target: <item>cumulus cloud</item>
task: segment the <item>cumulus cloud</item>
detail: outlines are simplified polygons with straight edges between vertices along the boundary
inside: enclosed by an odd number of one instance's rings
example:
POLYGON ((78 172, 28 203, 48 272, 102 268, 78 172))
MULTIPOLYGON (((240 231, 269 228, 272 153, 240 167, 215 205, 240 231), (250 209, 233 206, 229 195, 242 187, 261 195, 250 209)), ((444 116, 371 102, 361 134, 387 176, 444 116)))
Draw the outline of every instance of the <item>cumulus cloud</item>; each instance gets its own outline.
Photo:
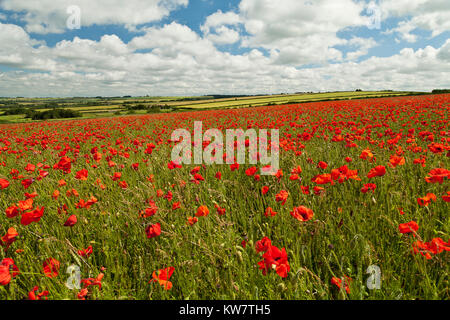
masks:
POLYGON ((367 25, 369 21, 362 13, 366 7, 366 3, 349 0, 336 1, 332 0, 304 1, 288 0, 273 1, 266 0, 242 0, 239 7, 245 28, 249 35, 242 43, 247 47, 262 47, 269 50, 278 64, 295 64, 300 65, 304 64, 323 63, 330 61, 339 61, 343 58, 341 52, 333 47, 340 45, 345 45, 346 41, 337 36, 338 31, 348 28, 367 25))
POLYGON ((239 15, 233 12, 224 13, 220 10, 215 13, 207 17, 205 23, 201 27, 202 32, 203 30, 204 35, 214 43, 221 45, 226 44, 232 44, 238 42, 240 39, 240 33, 237 27, 241 22, 241 19, 239 15))
POLYGON ((44 0, 34 1, 12 0, 2 0, 0 3, 0 8, 10 11, 18 13, 20 17, 26 24, 25 28, 28 32, 45 34, 46 33, 64 33, 67 29, 67 21, 70 15, 68 14, 67 9, 72 6, 78 6, 81 10, 81 22, 82 26, 87 26, 107 24, 122 24, 132 28, 138 25, 161 20, 164 17, 168 16, 170 12, 180 6, 188 6, 188 0, 127 0, 126 2, 119 0, 98 0, 94 1, 90 0, 44 0))
POLYGON ((393 17, 401 17, 408 16, 411 18, 402 19, 395 28, 388 30, 387 33, 395 33, 399 35, 401 39, 411 43, 416 42, 418 38, 417 35, 411 32, 419 29, 423 30, 430 31, 433 38, 447 31, 450 31, 450 1, 446 0, 402 0, 390 1, 384 0, 380 2, 380 7, 383 14, 384 18, 393 17))

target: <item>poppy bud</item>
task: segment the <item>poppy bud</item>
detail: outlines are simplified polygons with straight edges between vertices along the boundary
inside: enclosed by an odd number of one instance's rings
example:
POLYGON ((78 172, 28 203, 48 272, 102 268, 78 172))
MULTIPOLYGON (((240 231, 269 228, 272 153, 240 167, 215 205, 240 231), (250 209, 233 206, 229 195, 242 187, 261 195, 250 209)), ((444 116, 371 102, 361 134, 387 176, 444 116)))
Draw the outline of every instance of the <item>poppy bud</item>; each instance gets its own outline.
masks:
POLYGON ((283 292, 287 290, 286 285, 283 283, 279 283, 277 287, 277 289, 281 292, 283 292))
POLYGON ((241 251, 237 251, 236 253, 238 261, 241 263, 243 262, 243 258, 242 253, 241 251))

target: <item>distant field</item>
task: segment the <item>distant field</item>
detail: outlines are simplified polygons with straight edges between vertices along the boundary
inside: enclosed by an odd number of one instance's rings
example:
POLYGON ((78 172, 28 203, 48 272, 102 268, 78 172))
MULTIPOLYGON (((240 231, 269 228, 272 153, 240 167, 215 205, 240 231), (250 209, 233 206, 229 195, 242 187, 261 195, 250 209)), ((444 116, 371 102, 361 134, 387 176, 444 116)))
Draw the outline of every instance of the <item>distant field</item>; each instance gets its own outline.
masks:
POLYGON ((180 107, 189 107, 197 109, 200 108, 216 108, 239 107, 258 106, 262 106, 273 103, 278 104, 291 104, 303 102, 311 102, 332 99, 343 99, 364 98, 375 97, 398 96, 411 94, 409 92, 338 92, 334 93, 327 93, 305 94, 270 96, 246 98, 224 99, 215 100, 208 102, 193 102, 188 104, 176 102, 168 105, 180 107))
POLYGON ((375 91, 353 91, 347 92, 313 93, 268 95, 227 97, 208 96, 194 97, 123 97, 69 98, 0 98, 0 123, 10 123, 31 122, 31 118, 26 118, 25 114, 2 115, 8 110, 18 108, 40 112, 48 111, 55 108, 68 109, 81 112, 83 118, 94 118, 128 114, 138 114, 181 111, 238 108, 272 105, 291 104, 331 100, 337 100, 386 97, 425 94, 421 92, 375 91))

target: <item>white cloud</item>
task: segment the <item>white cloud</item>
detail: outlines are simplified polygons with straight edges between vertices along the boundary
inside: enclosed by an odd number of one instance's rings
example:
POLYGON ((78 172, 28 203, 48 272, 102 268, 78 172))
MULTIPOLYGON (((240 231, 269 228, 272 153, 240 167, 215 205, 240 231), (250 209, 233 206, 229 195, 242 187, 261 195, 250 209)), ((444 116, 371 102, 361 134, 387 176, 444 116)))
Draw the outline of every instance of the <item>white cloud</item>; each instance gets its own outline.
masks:
POLYGON ((446 0, 401 0, 391 1, 383 0, 380 4, 381 9, 385 18, 390 17, 397 17, 412 16, 400 21, 396 27, 387 31, 387 33, 398 33, 403 40, 412 43, 417 41, 418 39, 417 35, 413 34, 412 32, 419 29, 431 31, 431 36, 435 37, 447 31, 450 31, 450 1, 446 0))
POLYGON ((205 37, 212 41, 212 42, 220 45, 227 44, 232 44, 238 42, 240 39, 240 32, 236 25, 240 24, 241 20, 238 14, 231 12, 224 13, 220 10, 215 13, 207 17, 206 21, 201 27, 202 33, 203 31, 205 37))
POLYGON ((449 38, 443 46, 442 46, 437 55, 437 57, 441 60, 445 61, 450 62, 450 40, 449 38))
POLYGON ((67 12, 67 8, 74 5, 81 9, 81 22, 82 26, 90 26, 96 24, 100 25, 105 24, 121 24, 126 25, 132 28, 138 25, 150 22, 159 21, 164 17, 168 16, 170 12, 180 6, 188 6, 188 0, 128 0, 125 2, 121 0, 53 0, 25 1, 23 0, 2 0, 0 3, 0 8, 20 13, 26 12, 21 18, 26 24, 25 29, 29 32, 45 34, 46 33, 64 33, 67 29, 67 20, 70 16, 67 12))
MULTIPOLYGON (((403 49, 399 54, 384 58, 373 57, 361 62, 346 61, 311 69, 299 69, 292 66, 274 63, 279 57, 265 56, 260 50, 254 49, 245 54, 237 55, 219 51, 210 40, 201 37, 188 27, 175 23, 158 28, 148 28, 143 36, 136 37, 127 44, 115 35, 105 35, 98 41, 77 38, 62 41, 52 48, 33 42, 23 29, 17 26, 0 24, 1 42, 9 44, 0 50, 0 63, 32 70, 40 70, 40 73, 19 71, 0 72, 0 96, 40 96, 44 95, 61 96, 97 95, 112 96, 125 94, 140 95, 181 95, 222 93, 249 94, 275 92, 363 89, 385 89, 430 90, 436 87, 449 87, 450 59, 450 39, 440 48, 427 47, 419 50, 403 49)), ((370 39, 352 38, 346 44, 362 47, 371 45, 370 39)))
POLYGON ((263 47, 271 52, 277 63, 282 64, 297 64, 326 63, 331 60, 338 61, 342 60, 342 54, 333 46, 344 45, 346 41, 337 36, 337 32, 350 27, 361 26, 368 24, 368 19, 361 14, 365 7, 365 3, 357 3, 350 0, 335 1, 331 0, 306 1, 288 0, 273 1, 267 0, 244 0, 239 4, 240 12, 245 28, 249 35, 244 41, 244 45, 250 47, 263 47))
POLYGON ((209 29, 213 27, 217 27, 225 25, 236 25, 240 23, 241 19, 239 15, 233 12, 229 12, 223 13, 220 9, 216 12, 208 16, 203 26, 201 27, 202 31, 209 31, 209 29))

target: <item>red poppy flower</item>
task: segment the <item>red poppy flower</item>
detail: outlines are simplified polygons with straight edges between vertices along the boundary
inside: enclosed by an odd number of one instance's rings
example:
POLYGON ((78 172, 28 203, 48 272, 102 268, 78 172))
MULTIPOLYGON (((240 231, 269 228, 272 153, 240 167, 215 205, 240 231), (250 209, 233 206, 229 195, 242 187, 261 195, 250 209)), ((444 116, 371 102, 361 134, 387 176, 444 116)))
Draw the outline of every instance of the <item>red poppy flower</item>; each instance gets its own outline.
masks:
POLYGON ((419 164, 423 167, 427 166, 426 165, 425 162, 426 164, 426 159, 424 158, 417 158, 419 159, 414 159, 413 162, 415 164, 419 164))
POLYGON ((300 186, 301 190, 303 194, 308 195, 310 194, 309 186, 300 186))
POLYGON ((13 218, 19 214, 19 208, 16 206, 14 205, 9 207, 4 211, 6 212, 6 216, 9 218, 13 218))
POLYGON ((31 224, 33 222, 39 222, 44 212, 44 207, 38 208, 40 207, 36 207, 35 209, 29 212, 26 212, 22 214, 21 219, 21 224, 26 226, 27 225, 31 224))
POLYGON ((157 270, 159 271, 154 271, 152 275, 153 279, 149 281, 149 283, 156 282, 158 282, 165 290, 169 290, 173 287, 172 282, 169 281, 175 269, 174 267, 168 267, 168 268, 157 270))
POLYGON ((50 293, 46 290, 39 293, 36 292, 40 289, 38 288, 40 287, 36 286, 28 293, 28 296, 29 300, 42 300, 43 297, 46 301, 49 294, 50 293))
POLYGON ((119 181, 118 185, 119 183, 119 186, 123 189, 127 189, 128 187, 128 185, 126 181, 119 181))
POLYGON ((29 163, 25 168, 25 170, 29 172, 33 172, 36 168, 36 166, 32 164, 29 163))
POLYGON ((80 300, 86 300, 86 296, 87 296, 89 292, 87 288, 82 288, 78 294, 77 293, 77 298, 80 300))
POLYGON ((175 162, 171 161, 170 161, 167 166, 169 166, 167 167, 171 170, 178 168, 182 168, 182 166, 175 162))
POLYGON ((53 195, 52 193, 52 198, 56 200, 57 200, 60 195, 60 191, 58 190, 54 190, 53 195))
POLYGON ((282 169, 278 169, 274 176, 278 179, 279 182, 280 180, 283 176, 283 172, 282 169))
POLYGON ((381 166, 376 166, 376 167, 371 169, 368 174, 368 178, 371 178, 380 176, 380 177, 385 175, 386 171, 386 170, 385 166, 379 165, 381 166))
POLYGON ((374 157, 374 156, 370 149, 366 149, 362 151, 360 155, 360 159, 366 160, 373 161, 374 157))
POLYGON ((173 193, 169 190, 165 196, 163 197, 169 201, 172 201, 173 197, 173 193))
POLYGON ((282 202, 281 203, 283 206, 286 202, 289 194, 288 193, 286 190, 282 190, 275 196, 275 200, 278 202, 282 202))
POLYGON ((403 234, 412 233, 416 232, 419 228, 419 225, 414 221, 409 221, 411 222, 400 224, 399 225, 399 232, 403 234))
POLYGON ((188 217, 188 225, 192 226, 196 223, 198 222, 198 218, 194 217, 190 217, 192 216, 188 217))
POLYGON ((415 254, 419 253, 427 259, 432 259, 432 254, 435 255, 440 253, 444 251, 450 251, 450 239, 447 243, 442 240, 442 238, 435 238, 428 242, 418 241, 416 241, 413 245, 413 253, 415 254))
POLYGON ((24 194, 26 198, 27 199, 34 198, 38 196, 38 194, 36 191, 32 193, 31 194, 26 192, 24 194))
POLYGON ((205 206, 204 205, 200 206, 197 210, 197 211, 195 215, 198 217, 202 216, 206 216, 209 215, 209 209, 205 206))
POLYGON ((24 201, 20 201, 18 202, 18 206, 21 211, 24 211, 29 210, 33 208, 33 202, 34 202, 33 198, 29 198, 24 201))
POLYGON ((104 274, 103 273, 99 273, 99 274, 96 278, 92 278, 82 279, 81 282, 83 285, 85 289, 91 286, 98 286, 99 290, 101 290, 102 284, 102 280, 104 276, 104 274))
POLYGON ((263 237, 262 239, 256 242, 255 247, 256 251, 259 252, 265 252, 270 249, 271 244, 271 240, 267 237, 263 237))
POLYGON ((194 179, 197 181, 203 181, 205 180, 201 174, 196 173, 194 176, 194 179))
POLYGON ((431 201, 436 201, 436 195, 432 193, 428 193, 425 197, 419 198, 417 198, 417 201, 420 206, 428 206, 431 201))
POLYGON ((150 155, 151 154, 152 154, 154 148, 155 150, 156 146, 152 143, 148 143, 150 144, 147 144, 147 149, 143 152, 150 155))
POLYGON ((115 172, 112 177, 112 180, 115 181, 119 180, 121 178, 122 174, 121 172, 115 172))
POLYGON ((293 211, 290 212, 291 216, 298 220, 303 222, 306 221, 310 220, 313 216, 314 214, 312 210, 308 208, 303 206, 298 206, 300 207, 295 207, 294 206, 293 211))
POLYGON ((22 186, 23 184, 24 189, 28 189, 34 181, 34 179, 25 179, 21 181, 22 186))
POLYGON ((442 197, 443 201, 448 202, 450 202, 450 191, 447 191, 446 194, 442 195, 442 197))
POLYGON ((71 171, 71 164, 73 160, 65 156, 63 157, 62 157, 58 163, 53 166, 53 169, 61 170, 66 174, 70 173, 71 171))
POLYGON ((141 217, 146 218, 150 217, 156 214, 159 208, 157 207, 155 202, 151 200, 149 202, 149 207, 144 210, 145 211, 141 213, 141 217))
POLYGON ((89 248, 83 249, 78 250, 78 255, 80 255, 80 256, 88 258, 93 252, 93 248, 91 244, 90 246, 87 247, 89 248))
POLYGON ((215 207, 217 211, 217 214, 220 216, 225 215, 226 211, 226 209, 225 208, 221 208, 219 205, 215 204, 215 207))
MULTIPOLYGON (((347 294, 350 294, 350 290, 349 283, 353 280, 349 277, 344 275, 344 282, 345 292, 346 290, 347 294)), ((331 282, 331 283, 335 285, 340 289, 341 289, 343 280, 339 278, 335 277, 332 277, 331 282)))
POLYGON ((325 191, 325 189, 323 187, 315 186, 314 185, 313 190, 314 194, 316 195, 320 195, 324 193, 325 191))
POLYGON ((0 179, 0 189, 6 189, 10 184, 8 180, 1 178, 0 179))
POLYGON ((445 145, 437 143, 433 143, 429 145, 428 148, 432 153, 439 154, 447 150, 447 147, 445 145))
POLYGON ((15 264, 13 259, 9 258, 4 258, 6 259, 3 259, 0 265, 0 285, 4 286, 10 283, 11 279, 15 277, 19 274, 19 270, 15 264))
POLYGON ((72 227, 77 223, 77 219, 76 215, 71 215, 66 221, 64 224, 64 226, 67 226, 72 227))
POLYGON ((257 168, 255 167, 252 167, 248 168, 245 172, 245 174, 248 176, 254 176, 256 174, 257 170, 257 168))
POLYGON ((280 277, 285 278, 290 270, 290 266, 288 260, 287 254, 285 248, 281 250, 275 246, 271 245, 268 250, 264 253, 262 261, 258 262, 259 268, 263 273, 263 275, 266 275, 267 271, 274 268, 276 272, 280 277))
POLYGON ((18 235, 18 234, 15 228, 12 227, 8 229, 6 234, 2 237, 0 241, 0 245, 4 246, 6 251, 16 239, 18 235))
POLYGON ((405 159, 406 158, 395 155, 393 155, 390 157, 389 164, 390 166, 395 168, 396 167, 400 165, 404 165, 405 163, 405 159))
POLYGON ((60 187, 65 186, 68 184, 63 180, 62 179, 58 181, 58 186, 60 187))
POLYGON ((172 206, 172 210, 175 210, 180 208, 181 207, 181 203, 179 202, 174 202, 172 206))
POLYGON ((312 182, 316 183, 317 184, 323 185, 324 184, 329 184, 327 183, 333 184, 333 180, 331 174, 320 174, 322 175, 318 175, 312 178, 312 182))
POLYGON ((97 152, 96 151, 93 155, 93 159, 98 163, 101 161, 102 157, 103 157, 101 153, 97 152))
POLYGON ((317 166, 318 168, 325 169, 329 166, 328 165, 326 162, 322 161, 320 161, 317 166))
POLYGON ((160 223, 156 223, 156 224, 148 226, 145 231, 146 231, 147 238, 153 238, 159 236, 161 233, 161 227, 160 223))
POLYGON ((270 217, 268 216, 272 217, 276 215, 277 215, 277 211, 276 213, 271 207, 268 207, 265 211, 264 215, 267 217, 270 217))
POLYGON ((53 278, 58 276, 60 267, 60 262, 57 260, 53 258, 47 258, 43 263, 43 271, 46 277, 53 278))
POLYGON ((234 163, 230 165, 230 170, 233 171, 237 170, 239 169, 239 165, 238 163, 234 163))
POLYGON ((295 174, 300 175, 302 173, 302 169, 301 166, 298 166, 292 170, 291 173, 291 174, 295 174))
POLYGON ((374 192, 377 186, 375 185, 377 184, 369 183, 367 184, 366 184, 361 188, 361 192, 363 193, 367 193, 370 189, 373 193, 374 192))
POLYGON ((434 168, 436 169, 432 169, 429 173, 428 176, 425 177, 426 182, 429 183, 437 183, 442 184, 445 178, 446 179, 450 179, 450 170, 449 170, 442 168, 434 168))
POLYGON ((83 169, 79 171, 76 174, 75 179, 79 180, 86 181, 88 177, 88 173, 87 169, 83 169))

